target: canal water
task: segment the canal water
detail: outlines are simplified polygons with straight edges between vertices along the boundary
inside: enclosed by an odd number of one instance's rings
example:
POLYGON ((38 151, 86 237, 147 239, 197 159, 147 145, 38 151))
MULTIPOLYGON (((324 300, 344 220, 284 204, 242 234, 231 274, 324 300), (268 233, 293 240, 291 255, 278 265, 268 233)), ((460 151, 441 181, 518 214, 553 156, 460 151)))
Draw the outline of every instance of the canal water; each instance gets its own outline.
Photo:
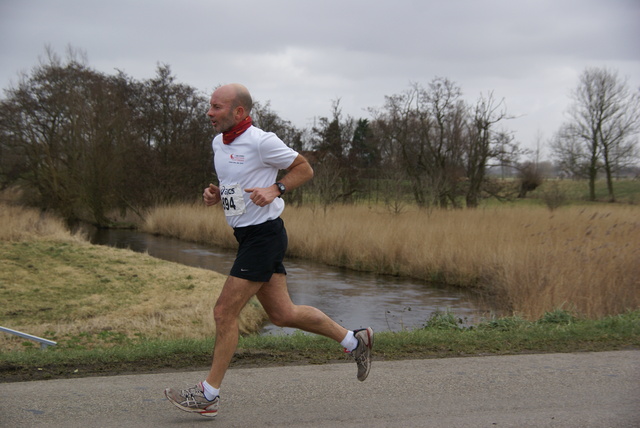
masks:
MULTIPOLYGON (((376 331, 397 331, 422 327, 434 312, 447 310, 467 324, 474 324, 491 312, 487 304, 473 294, 460 289, 436 287, 414 279, 378 275, 334 267, 307 260, 287 258, 285 263, 290 294, 294 303, 317 307, 346 328, 353 329, 370 326, 376 331)), ((208 269, 227 275, 233 263, 235 252, 228 250, 130 230, 99 230, 92 236, 91 243, 129 249, 139 252, 145 252, 153 257, 194 267, 208 269)), ((268 323, 263 330, 262 334, 289 334, 296 330, 279 328, 268 323)))

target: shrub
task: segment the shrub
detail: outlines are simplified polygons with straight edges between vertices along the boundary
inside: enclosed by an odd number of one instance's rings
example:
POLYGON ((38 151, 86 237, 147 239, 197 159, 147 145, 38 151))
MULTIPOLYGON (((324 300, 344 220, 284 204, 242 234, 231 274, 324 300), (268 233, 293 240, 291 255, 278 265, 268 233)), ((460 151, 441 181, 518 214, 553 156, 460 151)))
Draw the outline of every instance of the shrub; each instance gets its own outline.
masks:
POLYGON ((544 186, 544 190, 542 192, 542 199, 545 204, 550 211, 553 211, 566 203, 567 199, 566 193, 561 189, 557 181, 547 181, 544 186))
POLYGON ((463 320, 459 318, 456 318, 454 314, 448 311, 444 312, 437 310, 433 313, 432 313, 429 319, 425 324, 424 328, 429 328, 441 330, 457 330, 464 329, 463 325, 463 320))
POLYGON ((557 309, 550 312, 546 312, 538 321, 539 324, 562 324, 567 325, 575 322, 577 318, 573 314, 568 311, 561 309, 557 309))

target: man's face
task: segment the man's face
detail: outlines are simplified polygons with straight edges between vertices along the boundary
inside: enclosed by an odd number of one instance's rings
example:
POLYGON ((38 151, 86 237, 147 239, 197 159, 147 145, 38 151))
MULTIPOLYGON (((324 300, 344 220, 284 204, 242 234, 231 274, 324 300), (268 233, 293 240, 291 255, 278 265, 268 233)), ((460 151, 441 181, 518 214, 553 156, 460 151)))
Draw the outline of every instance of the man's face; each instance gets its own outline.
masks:
POLYGON ((213 127, 216 131, 220 133, 228 131, 236 125, 235 110, 237 109, 232 109, 232 99, 224 88, 221 88, 213 93, 210 100, 210 108, 207 113, 208 118, 209 117, 213 127))

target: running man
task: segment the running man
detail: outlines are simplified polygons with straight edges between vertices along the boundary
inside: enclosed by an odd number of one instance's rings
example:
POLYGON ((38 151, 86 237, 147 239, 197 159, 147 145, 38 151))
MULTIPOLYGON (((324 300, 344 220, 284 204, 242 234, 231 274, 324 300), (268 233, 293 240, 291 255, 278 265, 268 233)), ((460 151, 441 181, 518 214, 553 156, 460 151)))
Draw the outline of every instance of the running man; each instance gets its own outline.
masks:
POLYGON ((238 316, 251 297, 256 296, 275 326, 295 328, 328 337, 341 344, 356 359, 358 380, 364 381, 370 372, 373 329, 347 330, 315 307, 294 304, 290 299, 283 262, 288 240, 284 224, 280 216, 284 209, 283 194, 302 185, 313 177, 313 169, 304 157, 284 144, 275 134, 265 132, 252 125, 250 114, 253 102, 248 89, 241 84, 229 84, 217 88, 211 96, 208 116, 217 135, 213 139, 214 166, 219 180, 219 186, 211 185, 203 191, 205 205, 212 206, 221 203, 228 224, 232 227, 239 246, 234 264, 214 308, 216 335, 211 369, 205 380, 188 389, 167 388, 164 395, 180 409, 210 417, 216 416, 219 408, 221 384, 237 347, 239 335, 238 316), (280 170, 287 170, 287 174, 277 183, 277 175, 280 170))

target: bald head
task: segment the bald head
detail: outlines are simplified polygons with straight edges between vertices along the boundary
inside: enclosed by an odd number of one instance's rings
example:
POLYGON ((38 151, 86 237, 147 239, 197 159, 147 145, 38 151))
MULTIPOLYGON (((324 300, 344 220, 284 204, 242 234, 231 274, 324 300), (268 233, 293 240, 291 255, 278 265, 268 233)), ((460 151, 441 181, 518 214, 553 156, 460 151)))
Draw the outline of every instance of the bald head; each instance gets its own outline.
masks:
POLYGON ((214 94, 215 94, 231 103, 232 110, 238 107, 242 107, 247 115, 249 115, 251 111, 253 103, 252 98, 248 90, 244 85, 237 83, 224 85, 215 90, 214 94))

